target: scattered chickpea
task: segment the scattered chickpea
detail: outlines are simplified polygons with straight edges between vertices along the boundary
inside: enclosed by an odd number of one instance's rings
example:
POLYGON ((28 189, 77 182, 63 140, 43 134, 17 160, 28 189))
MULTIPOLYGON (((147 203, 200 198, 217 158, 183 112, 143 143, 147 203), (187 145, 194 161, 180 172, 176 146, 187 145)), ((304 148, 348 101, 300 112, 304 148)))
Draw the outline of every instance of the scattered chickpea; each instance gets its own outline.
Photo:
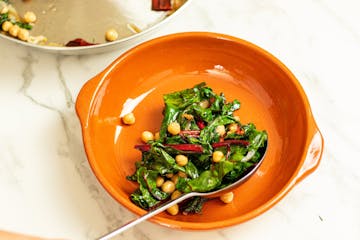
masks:
POLYGON ((177 174, 171 177, 171 181, 176 185, 178 181, 179 176, 177 174))
POLYGON ((124 115, 122 119, 123 123, 129 125, 130 125, 134 124, 136 120, 134 115, 133 113, 129 113, 125 115, 124 115))
POLYGON ((229 203, 233 201, 234 196, 233 192, 229 192, 227 193, 226 193, 220 196, 220 200, 225 203, 229 203))
POLYGON ((175 199, 181 196, 182 194, 179 190, 175 190, 171 195, 171 200, 175 199))
POLYGON ((164 178, 160 176, 159 175, 156 179, 156 185, 157 187, 161 187, 162 186, 164 182, 164 178))
POLYGON ((238 122, 240 122, 240 117, 238 116, 234 116, 234 119, 238 122))
POLYGON ((214 151, 212 157, 213 162, 220 162, 221 160, 224 156, 224 154, 220 151, 214 151))
POLYGON ((19 33, 20 27, 17 25, 13 25, 9 30, 9 34, 14 37, 17 37, 18 35, 18 31, 19 33))
POLYGON ((160 133, 158 132, 156 132, 154 136, 155 141, 156 140, 159 140, 160 138, 160 133))
POLYGON ((176 155, 175 160, 177 164, 177 165, 182 166, 183 166, 187 165, 188 161, 188 157, 184 156, 186 155, 178 154, 180 155, 176 155))
POLYGON ((161 187, 162 191, 166 193, 170 193, 169 194, 175 191, 175 186, 174 182, 173 182, 169 180, 168 180, 164 182, 161 187))
POLYGON ((224 136, 226 132, 225 126, 224 125, 220 125, 216 127, 215 132, 219 134, 220 136, 224 136))
POLYGON ((147 143, 149 141, 154 139, 154 136, 152 132, 148 131, 144 131, 141 136, 141 140, 145 143, 147 143))
POLYGON ((10 21, 5 21, 2 25, 2 29, 3 31, 8 32, 13 25, 10 21))
POLYGON ((183 117, 188 120, 193 120, 194 118, 194 116, 190 114, 185 113, 181 115, 183 116, 183 117))
POLYGON ((179 208, 178 204, 176 204, 172 206, 167 209, 167 211, 170 215, 174 215, 173 216, 178 214, 179 212, 179 208))
POLYGON ((28 30, 21 28, 20 29, 18 33, 18 38, 23 41, 27 41, 30 35, 28 30))
POLYGON ((231 123, 228 127, 229 132, 232 133, 236 132, 238 128, 238 124, 234 123, 231 123))
POLYGON ((200 107, 204 109, 208 108, 210 104, 208 100, 204 100, 199 103, 200 107))
POLYGON ((187 176, 185 172, 183 172, 179 171, 178 174, 179 177, 186 178, 187 176))
POLYGON ((118 32, 114 29, 112 29, 114 28, 107 30, 105 34, 105 36, 106 40, 112 42, 110 41, 114 41, 117 40, 118 36, 118 32))
POLYGON ((37 18, 34 12, 30 11, 29 11, 25 13, 23 18, 26 23, 34 23, 37 19, 37 18))
POLYGON ((168 126, 168 128, 167 129, 170 134, 175 135, 179 134, 181 130, 180 128, 180 124, 177 122, 171 122, 168 126))

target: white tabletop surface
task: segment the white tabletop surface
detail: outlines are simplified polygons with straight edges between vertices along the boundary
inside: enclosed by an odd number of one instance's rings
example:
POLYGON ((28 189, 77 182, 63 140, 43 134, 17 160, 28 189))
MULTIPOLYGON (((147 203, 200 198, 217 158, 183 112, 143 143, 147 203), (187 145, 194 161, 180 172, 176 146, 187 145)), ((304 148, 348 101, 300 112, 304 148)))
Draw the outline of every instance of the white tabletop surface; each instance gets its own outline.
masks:
MULTIPOLYGON (((293 188, 279 203, 263 214, 245 223, 224 229, 201 232, 188 232, 169 229, 149 222, 144 222, 123 234, 119 239, 149 240, 192 239, 232 240, 239 239, 360 239, 360 142, 358 138, 360 131, 359 91, 360 71, 360 4, 358 0, 302 0, 194 0, 181 16, 162 29, 157 35, 183 31, 211 31, 229 34, 252 42, 269 51, 287 65, 302 85, 310 101, 313 113, 325 140, 325 149, 318 169, 293 188)), ((54 238, 83 240, 93 239, 131 219, 135 216, 112 199, 100 185, 90 169, 83 148, 79 122, 74 110, 74 103, 82 85, 108 65, 124 51, 123 49, 108 53, 84 56, 56 56, 23 47, 0 39, 0 229, 54 238)))

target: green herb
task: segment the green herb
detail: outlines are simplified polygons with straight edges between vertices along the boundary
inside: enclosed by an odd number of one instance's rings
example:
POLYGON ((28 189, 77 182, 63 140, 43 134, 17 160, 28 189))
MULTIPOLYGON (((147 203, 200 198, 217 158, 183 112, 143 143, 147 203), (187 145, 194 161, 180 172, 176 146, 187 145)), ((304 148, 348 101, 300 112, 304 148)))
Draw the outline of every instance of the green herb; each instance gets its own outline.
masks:
POLYGON ((13 24, 15 24, 19 26, 21 28, 28 29, 26 30, 31 30, 32 29, 32 25, 28 23, 19 22, 17 21, 18 22, 13 22, 13 24))
POLYGON ((8 13, 3 13, 5 14, 0 14, 0 27, 5 21, 9 21, 13 24, 17 25, 21 28, 28 29, 26 30, 30 30, 32 29, 32 25, 28 23, 20 22, 18 21, 12 20, 9 18, 8 13))
POLYGON ((3 13, 5 14, 0 14, 0 27, 6 20, 7 22, 9 18, 8 17, 8 13, 3 13))

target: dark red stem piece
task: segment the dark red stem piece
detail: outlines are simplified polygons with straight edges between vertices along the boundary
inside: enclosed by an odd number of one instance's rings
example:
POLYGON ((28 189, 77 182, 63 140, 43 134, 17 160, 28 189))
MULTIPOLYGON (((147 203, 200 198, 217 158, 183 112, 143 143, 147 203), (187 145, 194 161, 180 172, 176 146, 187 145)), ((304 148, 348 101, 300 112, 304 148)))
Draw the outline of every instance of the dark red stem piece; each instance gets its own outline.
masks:
POLYGON ((200 120, 196 122, 197 125, 201 130, 205 128, 205 122, 204 122, 200 120))
MULTIPOLYGON (((181 151, 184 151, 197 153, 201 153, 203 152, 203 148, 201 145, 193 144, 164 144, 164 146, 173 148, 174 149, 181 151)), ((151 145, 147 144, 141 144, 139 145, 135 145, 135 148, 143 152, 145 151, 149 151, 151 147, 151 145)))
POLYGON ((187 137, 185 136, 192 137, 199 137, 200 135, 200 130, 183 130, 178 134, 182 137, 187 137))
POLYGON ((167 11, 172 9, 171 0, 152 0, 152 10, 157 11, 167 11))
POLYGON ((201 145, 193 144, 165 144, 165 146, 171 147, 177 150, 182 151, 196 152, 201 153, 203 152, 203 147, 201 145))
POLYGON ((215 143, 212 144, 212 147, 215 148, 226 146, 233 145, 239 145, 248 146, 249 144, 249 142, 245 140, 224 140, 223 142, 219 142, 215 143))
MULTIPOLYGON (((198 153, 202 153, 204 149, 201 145, 195 144, 164 144, 164 146, 173 148, 180 151, 184 151, 198 153)), ((232 145, 239 145, 248 146, 249 142, 245 140, 226 140, 222 142, 213 143, 212 146, 214 148, 223 147, 225 146, 229 148, 231 144, 232 145)), ((147 144, 138 144, 140 145, 135 145, 135 148, 143 152, 145 151, 149 151, 151 147, 151 145, 147 144)))

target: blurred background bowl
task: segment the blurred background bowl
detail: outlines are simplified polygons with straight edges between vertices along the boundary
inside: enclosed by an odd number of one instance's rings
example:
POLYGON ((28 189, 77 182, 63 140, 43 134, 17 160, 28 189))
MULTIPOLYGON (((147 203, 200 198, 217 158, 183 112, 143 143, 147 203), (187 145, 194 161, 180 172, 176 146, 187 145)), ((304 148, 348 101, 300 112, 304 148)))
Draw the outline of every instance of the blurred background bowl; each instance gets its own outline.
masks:
POLYGON ((22 41, 4 34, 0 34, 0 38, 20 44, 29 47, 52 53, 68 55, 77 55, 99 53, 123 48, 126 49, 153 35, 165 24, 174 18, 181 17, 181 13, 184 9, 193 0, 177 0, 179 8, 173 11, 155 11, 151 10, 151 0, 106 0, 100 1, 96 0, 80 1, 58 0, 33 0, 29 1, 9 1, 22 17, 26 11, 32 11, 36 14, 37 20, 31 32, 32 36, 44 35, 53 46, 43 45, 38 45, 22 41), (78 38, 83 39, 90 43, 98 43, 97 45, 74 47, 69 47, 57 46, 53 44, 63 44, 78 38), (111 42, 106 42, 105 37, 105 32, 112 28, 116 29, 119 34, 118 40, 111 42), (135 32, 138 28, 141 32, 135 32))
POLYGON ((234 201, 230 204, 224 204, 217 198, 206 203, 201 214, 171 216, 164 212, 150 220, 168 227, 183 229, 204 230, 234 225, 250 219, 264 212, 280 200, 300 180, 316 169, 320 161, 323 148, 323 139, 313 118, 306 95, 294 75, 276 58, 264 50, 246 41, 230 36, 214 33, 199 33, 189 32, 165 36, 144 43, 130 50, 121 56, 108 67, 84 85, 77 98, 76 110, 81 122, 84 145, 89 162, 95 175, 107 191, 120 203, 131 211, 139 215, 146 213, 130 201, 129 196, 138 185, 126 180, 126 176, 132 174, 135 169, 134 162, 141 159, 141 153, 133 145, 140 143, 141 131, 148 130, 154 132, 158 131, 162 120, 163 94, 191 87, 200 82, 206 82, 217 93, 223 92, 228 100, 238 99, 241 103, 241 108, 236 113, 243 123, 254 122, 258 129, 265 129, 268 133, 268 150, 264 161, 258 170, 249 180, 234 191, 234 201), (119 118, 130 111, 136 115, 136 123, 131 126, 123 126, 119 118))

